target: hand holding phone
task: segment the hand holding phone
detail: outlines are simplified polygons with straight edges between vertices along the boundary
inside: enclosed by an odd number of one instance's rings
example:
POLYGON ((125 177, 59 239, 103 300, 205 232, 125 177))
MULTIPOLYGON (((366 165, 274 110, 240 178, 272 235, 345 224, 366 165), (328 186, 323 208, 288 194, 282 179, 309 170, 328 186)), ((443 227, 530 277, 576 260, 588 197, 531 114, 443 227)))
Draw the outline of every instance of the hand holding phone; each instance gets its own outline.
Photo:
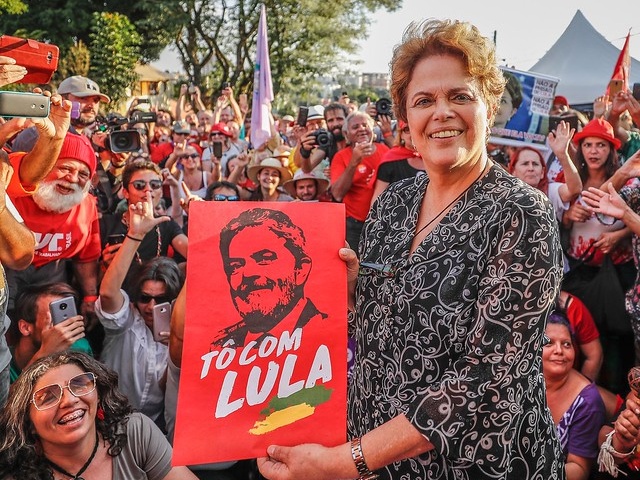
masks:
POLYGON ((223 153, 222 150, 222 143, 220 142, 216 142, 214 141, 212 145, 212 150, 213 156, 217 158, 217 159, 221 159, 223 153))
POLYGON ((171 305, 168 301, 160 304, 155 305, 153 309, 153 337, 156 342, 168 342, 170 329, 171 313, 171 305))
POLYGON ((617 79, 612 79, 609 83, 609 98, 611 99, 621 91, 622 91, 623 87, 623 80, 617 79))
POLYGON ((126 234, 112 234, 108 235, 107 245, 116 245, 120 244, 124 241, 125 235, 126 234))
POLYGON ((76 308, 74 296, 68 296, 50 302, 49 307, 53 325, 56 325, 70 318, 78 315, 76 308))

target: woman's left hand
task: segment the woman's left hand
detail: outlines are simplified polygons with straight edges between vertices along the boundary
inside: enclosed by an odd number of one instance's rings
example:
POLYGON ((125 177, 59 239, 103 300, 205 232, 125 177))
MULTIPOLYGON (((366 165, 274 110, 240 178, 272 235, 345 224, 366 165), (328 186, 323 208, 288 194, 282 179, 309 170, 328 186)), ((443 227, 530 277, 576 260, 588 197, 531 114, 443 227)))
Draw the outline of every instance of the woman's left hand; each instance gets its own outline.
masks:
POLYGON ((154 217, 154 210, 151 193, 149 190, 146 194, 146 201, 136 203, 129 205, 129 227, 128 234, 136 238, 142 239, 145 235, 157 225, 166 221, 171 220, 169 216, 154 217))
POLYGON ((311 480, 319 480, 340 478, 330 473, 329 468, 332 464, 329 448, 316 444, 305 444, 292 447, 270 446, 267 450, 269 457, 257 458, 258 468, 263 476, 271 480, 296 480, 300 479, 311 480))

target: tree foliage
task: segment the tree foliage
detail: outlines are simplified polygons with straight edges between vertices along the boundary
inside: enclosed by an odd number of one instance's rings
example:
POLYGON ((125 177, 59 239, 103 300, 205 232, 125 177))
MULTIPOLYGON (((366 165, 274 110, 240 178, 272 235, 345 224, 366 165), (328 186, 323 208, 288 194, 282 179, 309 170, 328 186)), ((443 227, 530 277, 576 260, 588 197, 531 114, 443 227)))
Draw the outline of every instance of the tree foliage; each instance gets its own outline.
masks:
POLYGON ((139 51, 140 38, 134 27, 126 16, 120 14, 102 12, 104 13, 94 13, 94 23, 92 28, 90 49, 91 53, 91 63, 89 76, 100 85, 101 89, 111 97, 114 107, 129 96, 131 87, 138 78, 135 72, 135 66, 140 56, 139 51))
POLYGON ((371 12, 379 8, 394 10, 400 7, 401 2, 389 0, 327 0, 320 2, 309 0, 191 0, 180 2, 181 10, 175 14, 183 26, 175 40, 183 66, 195 83, 200 84, 207 70, 216 86, 228 80, 240 91, 249 92, 252 88, 256 38, 261 2, 266 5, 271 66, 274 83, 274 91, 302 92, 314 89, 313 79, 321 75, 329 75, 347 60, 347 55, 355 53, 357 41, 365 37, 371 12))
POLYGON ((75 75, 88 76, 90 67, 90 52, 86 45, 79 39, 73 46, 71 46, 66 55, 61 56, 59 60, 58 68, 54 75, 53 82, 58 84, 66 78, 75 75))
POLYGON ((4 13, 11 14, 21 14, 25 13, 28 9, 28 7, 25 3, 20 0, 0 0, 0 14, 4 13))

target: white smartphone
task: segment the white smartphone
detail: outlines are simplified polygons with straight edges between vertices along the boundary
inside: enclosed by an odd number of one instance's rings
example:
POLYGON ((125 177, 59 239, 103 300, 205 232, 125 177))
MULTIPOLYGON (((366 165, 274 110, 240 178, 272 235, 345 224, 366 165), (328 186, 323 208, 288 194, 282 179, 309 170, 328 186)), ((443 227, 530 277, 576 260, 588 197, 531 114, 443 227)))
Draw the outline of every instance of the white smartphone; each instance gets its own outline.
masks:
POLYGON ((70 318, 78 315, 77 313, 75 301, 72 295, 67 297, 61 298, 50 302, 49 307, 52 319, 52 323, 55 325, 64 321, 70 318))
POLYGON ((161 341, 162 338, 160 334, 162 332, 170 332, 171 310, 172 312, 171 304, 167 302, 159 304, 155 305, 153 309, 153 336, 155 341, 161 341))

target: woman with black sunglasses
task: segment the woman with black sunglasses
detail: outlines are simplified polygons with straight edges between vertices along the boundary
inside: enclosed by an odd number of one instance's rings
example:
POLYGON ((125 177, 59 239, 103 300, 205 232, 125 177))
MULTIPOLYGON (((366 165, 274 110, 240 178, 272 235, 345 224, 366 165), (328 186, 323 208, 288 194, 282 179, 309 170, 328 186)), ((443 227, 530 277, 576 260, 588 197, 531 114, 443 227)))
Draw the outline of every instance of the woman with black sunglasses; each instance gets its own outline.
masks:
POLYGON ((169 220, 168 216, 154 217, 151 192, 147 192, 147 200, 129 204, 128 230, 102 280, 95 311, 105 331, 105 338, 101 359, 119 374, 119 385, 134 407, 160 423, 163 409, 164 393, 161 383, 166 371, 168 351, 168 331, 154 331, 154 308, 163 304, 168 311, 170 303, 177 297, 183 282, 181 271, 172 259, 160 256, 142 264, 132 279, 128 294, 122 287, 128 271, 137 253, 137 249, 146 234, 160 224, 169 220))
POLYGON ((118 376, 94 358, 78 352, 61 352, 42 358, 25 369, 11 388, 7 405, 0 413, 0 478, 28 480, 55 479, 109 479, 192 480, 197 478, 185 467, 171 467, 172 449, 161 431, 144 415, 133 412, 128 400, 118 389, 118 376))

